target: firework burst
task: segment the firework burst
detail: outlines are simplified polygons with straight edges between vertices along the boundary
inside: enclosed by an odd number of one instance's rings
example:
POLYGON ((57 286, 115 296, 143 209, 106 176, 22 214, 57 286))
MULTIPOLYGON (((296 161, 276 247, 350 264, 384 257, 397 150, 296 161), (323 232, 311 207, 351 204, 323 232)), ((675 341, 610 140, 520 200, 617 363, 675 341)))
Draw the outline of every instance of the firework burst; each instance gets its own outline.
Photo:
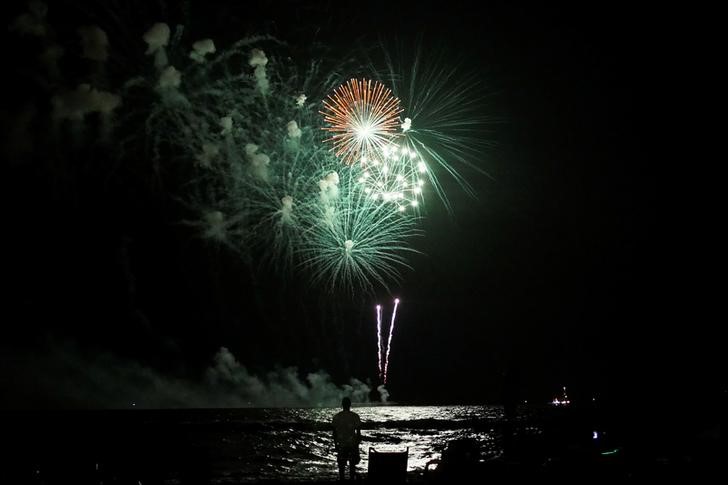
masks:
POLYGON ((324 109, 321 113, 327 126, 323 129, 332 134, 328 141, 332 143, 335 155, 348 165, 353 164, 362 157, 373 157, 378 155, 384 147, 391 143, 397 132, 400 123, 399 114, 402 110, 399 105, 399 99, 393 96, 390 90, 377 81, 352 79, 340 86, 323 103, 324 109))
POLYGON ((486 102, 481 77, 467 67, 466 59, 455 61, 433 46, 426 47, 422 44, 411 46, 382 44, 381 59, 370 59, 370 66, 375 77, 386 83, 405 108, 402 114, 404 121, 401 126, 401 133, 397 140, 399 145, 414 153, 423 163, 426 170, 423 174, 432 190, 440 199, 449 211, 453 210, 446 193, 447 177, 452 180, 471 196, 476 195, 469 175, 478 174, 488 176, 485 166, 487 154, 491 144, 486 137, 497 119, 487 115, 486 102))
POLYGON ((140 167, 156 183, 166 182, 183 192, 177 197, 192 215, 184 221, 204 239, 234 250, 252 269, 271 268, 287 277, 300 273, 324 283, 328 291, 371 291, 397 280, 411 249, 411 236, 418 234, 417 218, 400 213, 418 206, 426 174, 417 171, 421 158, 404 145, 407 133, 400 119, 400 101, 383 82, 358 78, 343 82, 339 67, 323 70, 324 60, 300 65, 287 56, 283 44, 270 37, 246 37, 229 46, 216 45, 213 39, 185 39, 183 28, 157 22, 144 34, 143 39, 149 46, 147 55, 137 52, 141 72, 118 74, 118 79, 129 79, 115 91, 123 101, 112 109, 119 112, 110 135, 117 138, 119 162, 142 160, 152 168, 140 167))
MULTIPOLYGON (((353 167, 342 176, 335 196, 328 196, 320 201, 315 217, 306 233, 303 254, 303 264, 309 268, 314 281, 323 282, 332 289, 347 288, 353 292, 357 290, 371 291, 375 282, 386 288, 389 282, 399 280, 399 268, 409 267, 405 255, 409 252, 417 252, 407 244, 412 236, 419 234, 415 224, 416 218, 403 216, 390 205, 378 200, 373 200, 357 187, 355 180, 361 176, 361 169, 353 167)), ((332 178, 328 176, 321 181, 332 178)))
POLYGON ((379 156, 372 158, 363 157, 360 162, 363 171, 357 182, 363 189, 366 195, 376 202, 378 200, 395 205, 399 211, 403 212, 409 208, 418 209, 422 197, 427 171, 427 166, 420 156, 414 151, 404 146, 393 143, 383 148, 379 156))

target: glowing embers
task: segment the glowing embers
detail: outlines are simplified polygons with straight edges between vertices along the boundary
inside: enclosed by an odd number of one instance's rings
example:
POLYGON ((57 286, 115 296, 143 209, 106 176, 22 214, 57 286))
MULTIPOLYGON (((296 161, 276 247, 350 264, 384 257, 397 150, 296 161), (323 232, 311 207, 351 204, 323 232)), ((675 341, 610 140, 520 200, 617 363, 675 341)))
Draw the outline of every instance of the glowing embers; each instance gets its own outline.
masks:
POLYGON ((399 211, 403 212, 409 208, 418 208, 423 195, 425 179, 428 175, 427 165, 416 152, 406 147, 395 144, 390 144, 382 148, 380 155, 360 158, 361 172, 356 182, 362 187, 365 193, 372 200, 394 204, 399 211))
POLYGON ((399 105, 399 99, 393 96, 390 90, 377 81, 352 79, 340 86, 323 102, 324 108, 321 113, 327 126, 322 128, 332 134, 328 141, 332 142, 335 155, 349 166, 362 157, 372 156, 380 152, 383 147, 389 144, 396 135, 401 123, 398 117, 402 110, 399 105))

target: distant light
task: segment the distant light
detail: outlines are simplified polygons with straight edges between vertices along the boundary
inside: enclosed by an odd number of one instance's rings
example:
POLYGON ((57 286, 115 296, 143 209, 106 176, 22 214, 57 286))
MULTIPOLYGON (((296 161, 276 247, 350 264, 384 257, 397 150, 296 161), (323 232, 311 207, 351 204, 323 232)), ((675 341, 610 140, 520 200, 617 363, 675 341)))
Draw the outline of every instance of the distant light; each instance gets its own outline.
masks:
POLYGON ((598 435, 598 431, 593 431, 593 435, 592 436, 593 440, 597 440, 599 436, 598 435))

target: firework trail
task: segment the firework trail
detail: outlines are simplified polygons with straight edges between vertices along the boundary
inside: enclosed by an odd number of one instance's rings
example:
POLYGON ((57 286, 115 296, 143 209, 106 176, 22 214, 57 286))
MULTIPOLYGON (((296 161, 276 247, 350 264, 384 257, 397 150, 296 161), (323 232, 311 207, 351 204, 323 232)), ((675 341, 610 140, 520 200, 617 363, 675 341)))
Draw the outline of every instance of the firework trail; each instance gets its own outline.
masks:
POLYGON ((352 165, 363 157, 375 156, 381 152, 384 146, 388 145, 396 135, 396 131, 400 124, 399 115, 402 111, 399 105, 399 99, 391 95, 391 90, 377 81, 352 79, 340 86, 323 103, 325 109, 321 112, 327 125, 323 129, 333 134, 328 141, 332 142, 335 155, 348 165, 352 165))
POLYGON ((391 344, 395 323, 396 314, 398 305, 400 300, 396 297, 391 321, 386 354, 384 368, 384 378, 383 380, 386 385, 387 379, 387 374, 389 362, 389 357, 391 349, 391 344))
POLYGON ((381 305, 376 305, 377 317, 377 333, 378 345, 377 343, 378 349, 378 367, 380 379, 384 378, 383 377, 382 358, 382 352, 381 329, 381 305))
POLYGON ((382 351, 383 349, 381 337, 381 305, 376 305, 377 313, 377 326, 378 348, 378 360, 380 377, 385 385, 387 381, 387 375, 391 345, 395 323, 397 309, 400 301, 397 297, 394 301, 395 303, 391 319, 389 334, 387 341, 386 351, 383 366, 382 363, 382 351))

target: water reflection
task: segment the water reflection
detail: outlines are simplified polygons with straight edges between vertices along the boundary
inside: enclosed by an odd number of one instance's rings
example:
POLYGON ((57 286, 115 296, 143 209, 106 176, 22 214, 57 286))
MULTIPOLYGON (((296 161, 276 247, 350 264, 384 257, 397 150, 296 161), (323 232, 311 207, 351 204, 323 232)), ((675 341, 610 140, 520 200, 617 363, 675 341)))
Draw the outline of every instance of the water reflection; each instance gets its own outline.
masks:
MULTIPOLYGON (((328 425, 339 408, 313 409, 219 410, 212 421, 219 424, 218 448, 222 447, 217 465, 226 471, 219 476, 218 483, 267 479, 304 480, 330 478, 337 474, 333 440, 328 425)), ((494 428, 495 422, 502 417, 502 408, 483 406, 372 406, 354 408, 363 421, 362 460, 357 469, 364 471, 368 468, 368 451, 371 446, 378 451, 402 451, 409 448, 408 467, 410 471, 423 470, 428 461, 439 457, 450 439, 473 438, 480 443, 484 457, 496 457, 500 452, 496 444, 494 428)), ((199 436, 204 441, 213 436, 199 436)))

